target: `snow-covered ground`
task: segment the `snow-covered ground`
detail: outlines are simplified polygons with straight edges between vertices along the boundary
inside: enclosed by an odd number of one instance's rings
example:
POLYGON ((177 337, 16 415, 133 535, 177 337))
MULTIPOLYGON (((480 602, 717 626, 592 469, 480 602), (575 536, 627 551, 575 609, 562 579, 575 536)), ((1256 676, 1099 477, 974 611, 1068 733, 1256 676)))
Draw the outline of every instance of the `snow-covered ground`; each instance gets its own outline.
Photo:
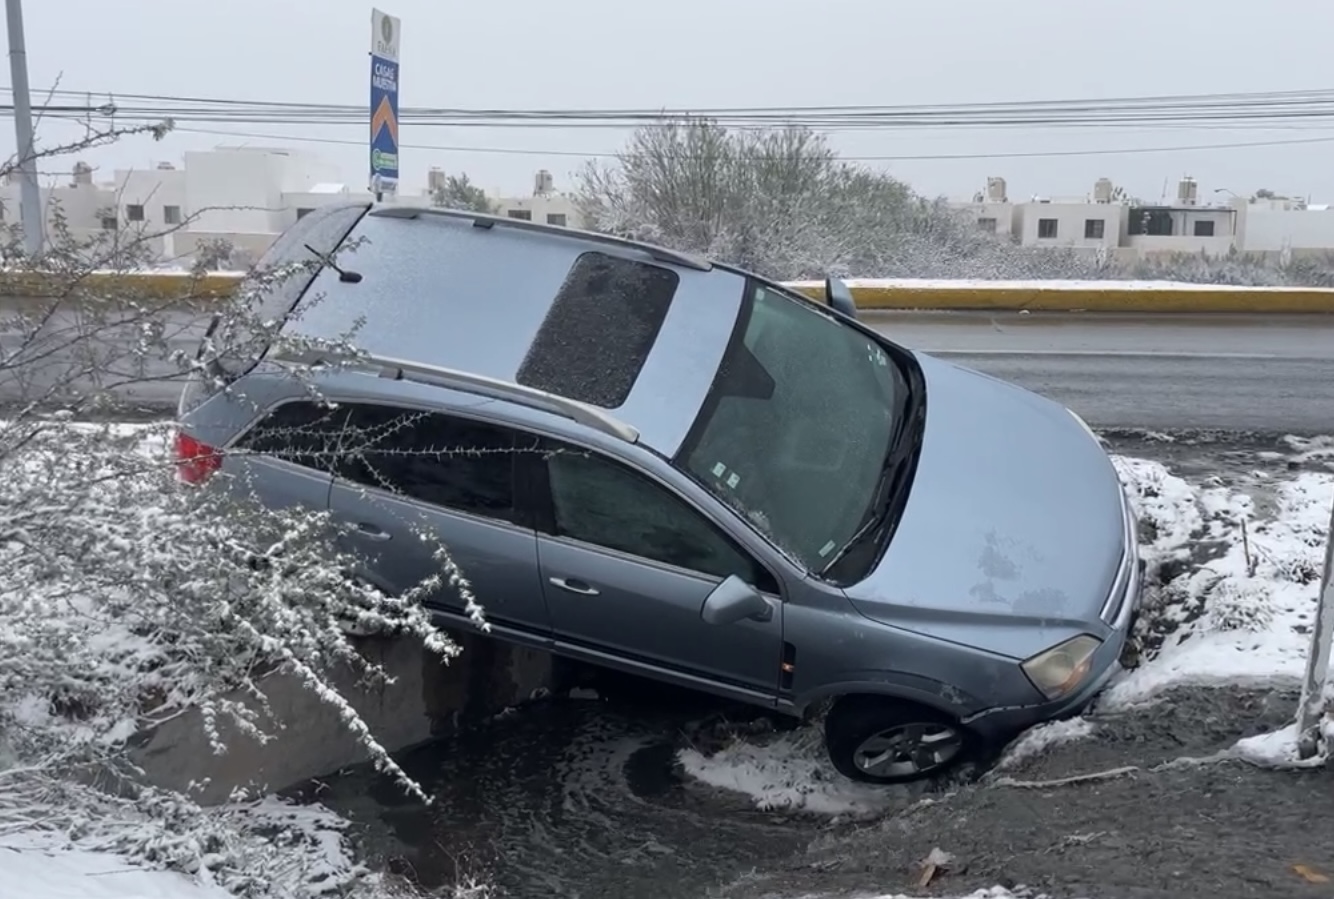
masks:
POLYGON ((149 870, 129 863, 115 855, 71 847, 48 837, 32 833, 21 833, 0 838, 0 883, 4 884, 4 895, 37 899, 230 899, 231 895, 220 888, 174 872, 149 870))
MULTIPOLYGON (((1334 475, 1321 471, 1299 471, 1281 480, 1257 471, 1250 480, 1263 490, 1227 486, 1220 480, 1190 483, 1155 461, 1114 456, 1114 462, 1142 521, 1142 554, 1150 567, 1142 625, 1150 634, 1141 667, 1118 678, 1099 700, 1100 708, 1127 707, 1151 702, 1171 686, 1195 685, 1294 683, 1304 673, 1334 492, 1334 475)), ((838 816, 864 816, 906 803, 908 788, 885 789, 858 785, 836 774, 825 758, 816 728, 808 728, 761 742, 739 738, 714 754, 686 748, 678 756, 686 774, 704 784, 749 795, 757 807, 838 816)), ((1083 718, 1036 727, 1011 745, 1001 767, 1057 744, 1090 736, 1095 726, 1083 718)), ((1260 765, 1290 763, 1296 735, 1290 729, 1242 741, 1236 752, 1260 765)), ((1334 459, 1334 440, 1290 441, 1294 454, 1286 457, 1306 466, 1334 459)))

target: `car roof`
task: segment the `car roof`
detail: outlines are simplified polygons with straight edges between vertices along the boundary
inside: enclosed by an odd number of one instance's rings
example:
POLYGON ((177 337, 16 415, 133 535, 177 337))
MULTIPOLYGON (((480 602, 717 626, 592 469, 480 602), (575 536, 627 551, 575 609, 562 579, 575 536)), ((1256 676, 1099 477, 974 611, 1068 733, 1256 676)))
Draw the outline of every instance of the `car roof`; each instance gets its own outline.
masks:
POLYGON ((664 316, 622 402, 606 411, 637 433, 640 444, 669 458, 678 451, 705 400, 734 329, 745 289, 745 275, 691 255, 599 234, 460 211, 394 205, 373 207, 358 223, 336 260, 340 269, 358 272, 360 281, 344 280, 333 268, 325 268, 315 280, 284 331, 321 340, 349 339, 359 350, 411 364, 478 376, 499 384, 516 384, 538 338, 555 365, 567 364, 592 379, 614 376, 623 341, 615 335, 617 297, 592 320, 582 322, 567 346, 552 340, 549 313, 577 258, 591 252, 672 272, 677 283, 664 316), (609 337, 591 345, 585 338, 590 329, 609 337))

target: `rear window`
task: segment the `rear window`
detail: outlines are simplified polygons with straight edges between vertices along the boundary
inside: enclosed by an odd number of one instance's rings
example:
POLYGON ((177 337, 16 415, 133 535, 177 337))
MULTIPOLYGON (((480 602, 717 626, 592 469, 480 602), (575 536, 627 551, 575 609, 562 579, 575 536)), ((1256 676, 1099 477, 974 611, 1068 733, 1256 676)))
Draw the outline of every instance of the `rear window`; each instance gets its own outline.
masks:
POLYGON ((516 375, 518 383, 600 407, 614 409, 624 403, 649 354, 665 320, 679 284, 679 275, 671 269, 588 251, 577 258, 560 289, 516 375))
POLYGON ((290 265, 293 270, 280 276, 256 298, 240 317, 228 317, 215 323, 200 352, 207 352, 210 340, 222 372, 231 378, 239 377, 251 369, 264 354, 289 315, 321 270, 320 258, 333 255, 370 206, 341 204, 315 209, 299 219, 276 239, 241 286, 240 291, 254 290, 266 278, 290 265))

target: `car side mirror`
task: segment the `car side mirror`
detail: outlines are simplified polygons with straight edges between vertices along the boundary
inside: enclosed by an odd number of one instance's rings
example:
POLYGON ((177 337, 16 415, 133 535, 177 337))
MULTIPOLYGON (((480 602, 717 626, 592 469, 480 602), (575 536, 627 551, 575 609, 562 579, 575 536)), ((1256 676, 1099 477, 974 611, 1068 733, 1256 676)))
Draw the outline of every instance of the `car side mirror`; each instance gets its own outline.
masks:
POLYGON ((827 304, 836 311, 853 319, 858 319, 858 314, 856 304, 850 289, 842 280, 830 277, 825 279, 825 292, 827 304))
POLYGON ((731 575, 718 584, 706 598, 701 610, 701 617, 707 623, 714 625, 731 625, 747 619, 763 622, 771 620, 773 616, 773 609, 769 602, 753 587, 735 575, 731 575))

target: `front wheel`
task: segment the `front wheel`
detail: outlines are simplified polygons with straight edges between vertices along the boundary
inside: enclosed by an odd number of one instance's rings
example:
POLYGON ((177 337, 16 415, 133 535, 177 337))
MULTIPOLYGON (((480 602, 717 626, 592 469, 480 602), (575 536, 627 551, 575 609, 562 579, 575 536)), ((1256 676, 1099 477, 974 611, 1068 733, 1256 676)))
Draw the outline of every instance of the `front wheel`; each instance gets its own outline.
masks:
POLYGON ((838 771, 851 779, 878 784, 905 783, 933 778, 949 771, 972 756, 976 749, 976 738, 954 718, 928 707, 887 697, 849 696, 838 700, 829 712, 825 722, 825 743, 831 762, 838 771))

